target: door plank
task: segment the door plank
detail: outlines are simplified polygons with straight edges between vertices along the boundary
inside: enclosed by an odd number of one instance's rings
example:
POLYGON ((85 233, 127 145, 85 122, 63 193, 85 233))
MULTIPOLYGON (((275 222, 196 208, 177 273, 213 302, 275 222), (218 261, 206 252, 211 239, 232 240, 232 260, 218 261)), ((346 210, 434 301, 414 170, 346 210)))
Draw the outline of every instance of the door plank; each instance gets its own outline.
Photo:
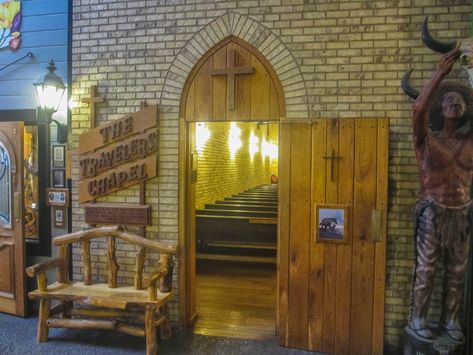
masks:
MULTIPOLYGON (((212 119, 215 120, 222 121, 226 120, 227 104, 227 75, 212 75, 212 119)), ((226 69, 227 65, 227 52, 226 50, 227 46, 225 46, 218 50, 213 56, 213 69, 226 69)))
POLYGON ((311 192, 312 199, 311 208, 311 222, 310 259, 310 274, 309 297, 310 301, 309 312, 309 319, 308 340, 309 350, 316 351, 322 351, 323 347, 323 324, 324 302, 324 262, 325 258, 324 251, 324 245, 321 243, 315 243, 316 220, 315 215, 315 204, 323 204, 326 202, 325 197, 325 185, 326 167, 323 155, 319 152, 324 152, 327 144, 327 137, 326 133, 327 127, 327 120, 320 120, 315 123, 312 128, 312 160, 311 165, 312 169, 311 192))
MULTIPOLYGON (((350 335, 350 312, 352 299, 351 298, 351 287, 352 239, 352 223, 349 222, 348 235, 348 242, 345 244, 337 244, 337 259, 336 299, 335 332, 336 339, 334 350, 335 354, 345 355, 350 353, 349 343, 350 335), (343 336, 336 336, 343 333, 343 336)), ((339 154, 343 158, 339 161, 338 180, 339 187, 338 196, 338 204, 353 206, 353 182, 354 148, 354 119, 344 119, 340 121, 339 136, 339 154)), ((350 209, 348 218, 351 220, 351 214, 354 212, 350 209)))
POLYGON ((376 208, 383 211, 381 242, 375 243, 375 258, 374 281, 373 328, 373 335, 372 348, 373 354, 382 354, 384 346, 384 327, 380 326, 384 324, 385 283, 386 259, 386 253, 387 205, 388 177, 389 141, 389 121, 387 118, 378 120, 377 163, 376 208))
MULTIPOLYGON (((235 81, 236 79, 236 114, 239 120, 248 121, 246 120, 251 120, 251 104, 252 96, 251 87, 252 75, 237 75, 235 81)), ((239 67, 248 66, 252 66, 252 55, 245 49, 239 46, 235 45, 236 53, 236 62, 239 67)))
POLYGON ((373 314, 373 293, 374 245, 370 238, 371 210, 375 207, 376 185, 376 149, 372 149, 377 146, 377 124, 376 119, 364 119, 356 121, 355 132, 355 151, 353 229, 352 293, 352 300, 351 319, 356 321, 351 322, 350 341, 350 353, 355 354, 371 354, 373 324, 372 320, 373 314))
POLYGON ((195 89, 194 93, 195 101, 195 119, 198 121, 208 121, 213 119, 212 114, 212 78, 210 74, 210 69, 211 71, 213 65, 212 58, 209 58, 202 66, 200 70, 195 79, 195 89))
MULTIPOLYGON (((337 261, 337 247, 335 244, 328 243, 324 244, 325 249, 324 293, 323 324, 323 352, 330 353, 334 353, 335 332, 336 296, 337 261)), ((340 187, 338 178, 339 176, 338 161, 334 160, 325 159, 325 172, 326 204, 337 204, 338 200, 338 191, 340 187)), ((339 146, 339 120, 332 119, 327 122, 327 140, 325 152, 325 157, 330 156, 334 154, 338 156, 339 146)))
POLYGON ((309 125, 300 124, 293 127, 291 141, 291 199, 290 218, 291 228, 290 241, 289 308, 290 312, 288 318, 289 346, 304 349, 308 347, 307 336, 309 305, 309 250, 308 246, 310 242, 309 232, 310 226, 310 180, 311 154, 307 153, 311 143, 311 130, 309 125))
POLYGON ((255 69, 254 75, 251 75, 251 119, 258 120, 264 120, 269 118, 270 94, 270 80, 269 75, 261 62, 254 56, 252 56, 251 64, 255 69))
POLYGON ((279 154, 279 180, 278 187, 279 191, 278 222, 278 288, 277 303, 278 307, 277 314, 277 334, 280 344, 284 346, 288 346, 288 305, 289 263, 289 247, 290 225, 290 211, 291 205, 290 201, 291 157, 291 139, 292 125, 283 123, 280 127, 279 154))

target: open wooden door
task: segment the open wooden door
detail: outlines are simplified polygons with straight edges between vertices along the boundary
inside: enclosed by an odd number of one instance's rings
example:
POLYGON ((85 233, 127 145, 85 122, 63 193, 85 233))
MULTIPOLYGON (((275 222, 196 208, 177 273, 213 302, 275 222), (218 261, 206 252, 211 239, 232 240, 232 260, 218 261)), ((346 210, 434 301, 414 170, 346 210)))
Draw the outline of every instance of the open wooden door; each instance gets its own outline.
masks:
POLYGON ((23 135, 23 122, 0 122, 0 312, 10 313, 16 315, 25 316, 25 273, 24 256, 25 250, 23 216, 23 135))
POLYGON ((386 250, 386 232, 389 124, 388 119, 330 119, 315 121, 311 124, 285 123, 281 125, 280 152, 280 196, 278 336, 282 345, 333 354, 383 354, 386 250), (317 206, 347 207, 346 242, 342 243, 315 241, 319 226, 316 221, 317 206))

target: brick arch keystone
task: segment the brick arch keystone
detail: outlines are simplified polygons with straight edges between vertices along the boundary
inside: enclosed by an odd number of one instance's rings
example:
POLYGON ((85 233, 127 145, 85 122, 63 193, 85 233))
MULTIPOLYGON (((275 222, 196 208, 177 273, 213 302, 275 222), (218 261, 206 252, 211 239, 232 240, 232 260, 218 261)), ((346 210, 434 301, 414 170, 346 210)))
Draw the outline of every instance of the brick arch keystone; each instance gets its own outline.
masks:
POLYGON ((250 17, 242 15, 233 11, 229 11, 209 23, 197 32, 186 44, 176 56, 166 76, 160 99, 160 105, 167 106, 167 111, 178 112, 185 82, 192 69, 206 52, 229 36, 233 36, 245 41, 257 49, 269 61, 279 78, 284 93, 286 108, 286 117, 304 119, 309 118, 309 113, 306 87, 299 67, 295 59, 281 39, 268 28, 250 17))

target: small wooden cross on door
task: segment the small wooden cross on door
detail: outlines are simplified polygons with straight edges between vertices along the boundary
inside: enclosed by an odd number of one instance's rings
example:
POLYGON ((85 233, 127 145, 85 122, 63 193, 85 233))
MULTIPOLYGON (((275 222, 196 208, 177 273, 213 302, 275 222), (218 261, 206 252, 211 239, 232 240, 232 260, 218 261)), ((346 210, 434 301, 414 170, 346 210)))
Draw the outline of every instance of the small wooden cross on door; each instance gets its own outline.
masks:
POLYGON ((88 98, 82 98, 81 101, 83 103, 89 103, 90 107, 89 115, 89 119, 90 129, 95 128, 95 104, 98 103, 104 102, 104 97, 96 96, 96 85, 91 85, 90 88, 90 97, 88 98))
POLYGON ((328 156, 322 157, 326 160, 330 160, 331 166, 331 180, 333 183, 334 179, 334 160, 340 160, 343 158, 340 156, 335 156, 335 151, 336 150, 332 149, 332 152, 330 156, 328 156))
POLYGON ((228 49, 227 64, 227 68, 217 69, 212 69, 210 73, 214 76, 217 75, 227 75, 227 106, 228 110, 234 110, 235 106, 235 75, 254 74, 254 67, 235 67, 235 49, 230 48, 228 49))

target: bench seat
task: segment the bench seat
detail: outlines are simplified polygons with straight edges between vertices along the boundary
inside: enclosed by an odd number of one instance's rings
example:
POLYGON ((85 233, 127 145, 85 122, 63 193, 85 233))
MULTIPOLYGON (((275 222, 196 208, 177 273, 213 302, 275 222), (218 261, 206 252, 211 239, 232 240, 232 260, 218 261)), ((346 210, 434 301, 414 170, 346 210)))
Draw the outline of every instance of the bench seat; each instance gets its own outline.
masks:
POLYGON ((148 304, 152 304, 158 307, 170 301, 173 296, 173 292, 164 292, 157 291, 157 299, 154 301, 150 301, 146 290, 137 290, 132 286, 121 286, 117 288, 109 288, 107 284, 98 284, 86 285, 82 282, 66 283, 60 283, 56 282, 49 285, 46 291, 42 291, 36 290, 29 293, 30 299, 59 299, 65 301, 75 301, 92 306, 101 307, 105 305, 110 308, 122 309, 125 310, 131 308, 143 308, 148 304))

